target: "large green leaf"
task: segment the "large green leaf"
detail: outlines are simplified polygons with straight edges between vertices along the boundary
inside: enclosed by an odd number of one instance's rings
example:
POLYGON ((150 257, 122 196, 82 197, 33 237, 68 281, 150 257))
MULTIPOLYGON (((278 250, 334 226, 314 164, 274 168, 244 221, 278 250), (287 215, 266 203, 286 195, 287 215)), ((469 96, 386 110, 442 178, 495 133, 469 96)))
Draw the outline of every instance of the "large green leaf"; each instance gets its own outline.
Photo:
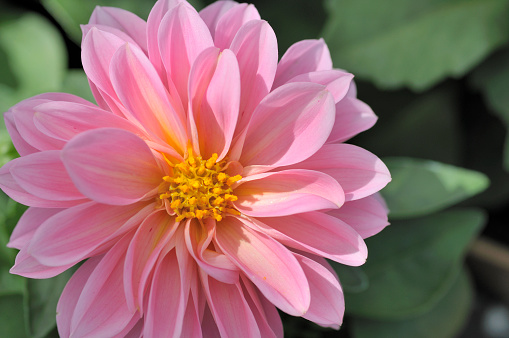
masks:
POLYGON ((351 322, 352 333, 354 338, 406 338, 410 337, 415 338, 448 338, 456 336, 463 326, 469 315, 473 296, 472 286, 467 273, 463 270, 441 300, 426 313, 417 317, 400 321, 389 321, 373 320, 358 318, 354 318, 351 322))
POLYGON ((0 74, 10 74, 11 80, 0 83, 0 112, 4 111, 21 100, 40 93, 59 90, 67 67, 67 54, 63 40, 56 28, 44 18, 35 14, 25 14, 19 18, 0 22, 0 46, 5 62, 0 63, 0 74))
POLYGON ((381 191, 389 207, 391 219, 415 217, 435 212, 455 204, 480 192, 487 188, 489 184, 488 178, 481 173, 437 162, 417 159, 403 158, 387 158, 383 159, 392 174, 392 182, 381 191))
POLYGON ((26 327, 26 314, 24 306, 24 297, 20 294, 10 294, 6 295, 0 295, 0 336, 8 338, 26 338, 30 337, 29 333, 26 327))
POLYGON ((482 60, 488 54, 509 39, 509 2, 505 0, 388 0, 384 1, 362 0, 326 0, 326 4, 330 15, 323 32, 325 38, 331 50, 336 67, 344 68, 365 79, 372 81, 380 86, 393 88, 407 86, 415 90, 424 90, 448 76, 461 76, 482 60))
POLYGON ((395 222, 379 234, 366 240, 369 250, 368 260, 362 268, 369 280, 369 286, 365 291, 356 293, 345 293, 346 309, 348 313, 374 319, 401 319, 416 316, 427 312, 440 301, 456 279, 462 265, 462 260, 469 243, 479 232, 485 221, 484 213, 475 209, 461 209, 447 211, 416 219, 395 222))

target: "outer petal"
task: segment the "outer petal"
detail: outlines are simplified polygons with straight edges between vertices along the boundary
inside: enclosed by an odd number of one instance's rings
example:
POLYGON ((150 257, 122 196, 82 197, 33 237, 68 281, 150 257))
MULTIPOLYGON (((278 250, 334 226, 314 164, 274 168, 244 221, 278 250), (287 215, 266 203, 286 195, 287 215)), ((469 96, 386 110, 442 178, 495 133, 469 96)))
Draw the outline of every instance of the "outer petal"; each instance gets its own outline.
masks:
POLYGON ((213 38, 214 38, 215 34, 216 26, 218 22, 225 13, 230 9, 238 5, 238 3, 234 1, 226 0, 216 1, 209 5, 204 8, 199 12, 200 16, 207 26, 213 38))
POLYGON ((237 129, 239 132, 243 130, 249 122, 253 112, 260 102, 269 92, 273 82, 276 71, 278 55, 277 42, 275 33, 267 22, 263 21, 254 20, 243 25, 236 35, 231 44, 230 48, 236 55, 239 65, 241 80, 241 91, 240 114, 239 125, 237 129))
POLYGON ((372 236, 379 232, 389 224, 387 215, 388 211, 383 199, 377 194, 357 200, 347 202, 339 209, 329 211, 328 214, 329 214, 340 219, 348 224, 364 238, 372 236))
POLYGON ((188 97, 187 93, 189 73, 192 65, 199 54, 205 49, 213 46, 212 38, 207 27, 196 11, 191 6, 186 3, 182 3, 177 5, 166 14, 161 22, 158 34, 158 40, 162 61, 166 70, 168 78, 174 84, 179 95, 183 103, 187 102, 188 97))
POLYGON ((338 329, 342 322, 345 309, 344 297, 341 286, 337 277, 324 258, 317 261, 308 257, 295 253, 295 256, 300 263, 310 284, 311 296, 311 303, 309 309, 303 317, 320 325, 333 328, 338 329))
POLYGON ((217 325, 221 336, 226 337, 261 337, 259 329, 255 318, 246 300, 239 283, 233 284, 228 284, 222 283, 203 273, 202 281, 207 298, 209 307, 217 325))
POLYGON ((89 202, 63 211, 49 218, 38 228, 33 237, 29 247, 29 253, 42 263, 51 266, 58 266, 66 264, 76 263, 85 258, 95 249, 109 240, 112 236, 116 237, 121 235, 140 223, 153 209, 153 204, 144 208, 144 204, 128 206, 111 206, 89 202))
POLYGON ((254 223, 258 225, 263 232, 287 246, 298 249, 331 259, 340 263, 354 266, 358 266, 364 264, 366 260, 368 251, 365 243, 360 235, 347 224, 339 219, 321 212, 310 212, 282 217, 266 217, 253 220, 254 223))
POLYGON ((326 86, 326 89, 330 91, 334 98, 334 102, 337 103, 347 95, 351 87, 353 76, 352 74, 342 71, 333 69, 335 70, 328 70, 312 72, 299 75, 291 79, 289 82, 310 82, 320 84, 326 86))
POLYGON ((246 215, 258 217, 267 217, 282 216, 309 211, 325 209, 334 209, 342 205, 344 201, 344 194, 339 184, 331 177, 325 174, 315 171, 294 169, 288 170, 254 175, 242 180, 240 185, 236 188, 234 192, 238 199, 234 204, 237 209, 246 215))
POLYGON ((147 50, 147 26, 146 22, 131 12, 118 8, 97 6, 94 10, 89 21, 89 24, 96 25, 94 24, 104 25, 118 29, 128 35, 146 52, 147 50))
POLYGON ((10 169, 12 175, 16 181, 23 189, 32 194, 43 199, 62 201, 85 199, 85 196, 78 191, 70 179, 60 158, 60 151, 56 150, 50 150, 36 153, 15 159, 10 169))
POLYGON ((103 128, 85 132, 75 137, 66 145, 61 154, 63 162, 77 188, 86 196, 97 202, 118 205, 126 205, 138 201, 160 184, 163 176, 149 148, 144 141, 135 135, 125 130, 109 128, 103 128))
POLYGON ((6 128, 11 138, 13 144, 18 153, 22 156, 24 156, 38 151, 38 149, 32 146, 27 142, 23 138, 17 129, 12 111, 8 111, 4 113, 4 119, 6 128))
POLYGON ((353 97, 346 97, 336 104, 336 116, 334 126, 327 141, 329 143, 343 142, 356 135, 372 127, 377 120, 377 116, 373 112, 369 106, 363 102, 353 97))
POLYGON ((286 52, 281 59, 278 65, 276 75, 272 89, 274 89, 286 83, 291 79, 298 75, 311 72, 332 69, 332 62, 328 48, 322 38, 318 40, 302 40, 292 45, 286 52))
POLYGON ((254 20, 261 20, 260 16, 254 5, 242 3, 235 6, 226 12, 218 21, 215 30, 214 40, 215 46, 221 49, 229 48, 232 41, 236 34, 243 25, 249 21, 254 20))
POLYGON ((123 285, 123 269, 125 254, 132 235, 126 235, 104 256, 91 274, 84 286, 75 307, 71 322, 71 336, 80 337, 110 337, 122 331, 130 322, 135 312, 128 309, 124 296, 123 285))
POLYGON ((309 287, 302 269, 292 254, 283 246, 266 235, 256 232, 245 226, 236 217, 227 217, 221 221, 216 233, 216 242, 222 251, 235 263, 269 300, 283 311, 293 315, 302 315, 308 310, 310 300, 309 287))
POLYGON ((45 208, 41 208, 31 207, 26 210, 19 220, 11 235, 10 240, 7 246, 11 248, 15 248, 21 250, 22 247, 25 247, 29 243, 38 227, 45 221, 49 218, 62 210, 63 209, 52 208, 54 209, 45 208))
POLYGON ((214 153, 218 153, 220 161, 229 150, 235 129, 239 112, 240 90, 240 76, 237 61, 233 53, 229 49, 222 52, 215 48, 210 48, 201 53, 192 67, 189 82, 190 114, 192 126, 196 128, 194 137, 198 142, 197 147, 204 158, 208 158, 214 153))
POLYGON ((376 156, 360 147, 348 144, 330 144, 323 147, 308 159, 294 166, 300 168, 324 172, 334 178, 339 182, 345 193, 346 201, 359 199, 371 195, 386 186, 391 179, 390 172, 383 162, 376 156))
POLYGON ((306 159, 322 147, 331 131, 334 120, 334 104, 332 95, 321 85, 310 83, 290 83, 269 94, 260 104, 254 113, 248 128, 240 161, 245 167, 244 174, 266 170, 255 166, 265 166, 269 168, 294 164, 306 159))
POLYGON ((20 275, 24 277, 41 279, 42 278, 50 278, 55 276, 59 274, 68 269, 76 263, 69 264, 65 264, 57 266, 47 266, 42 264, 32 256, 30 254, 26 248, 22 248, 16 257, 14 266, 10 269, 9 273, 20 275))

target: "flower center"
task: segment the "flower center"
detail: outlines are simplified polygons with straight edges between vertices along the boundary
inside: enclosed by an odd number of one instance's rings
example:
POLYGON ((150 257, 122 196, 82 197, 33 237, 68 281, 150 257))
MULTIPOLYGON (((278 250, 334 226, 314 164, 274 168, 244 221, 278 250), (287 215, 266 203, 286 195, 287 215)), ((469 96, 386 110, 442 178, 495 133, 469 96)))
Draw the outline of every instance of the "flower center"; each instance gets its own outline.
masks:
POLYGON ((218 155, 214 153, 208 160, 203 160, 201 156, 194 157, 191 152, 185 161, 172 166, 173 176, 164 176, 163 181, 160 186, 160 192, 159 199, 163 201, 167 200, 171 209, 175 211, 177 217, 175 221, 180 221, 186 218, 195 218, 202 219, 212 217, 217 221, 220 221, 226 213, 239 215, 240 213, 233 207, 232 202, 238 199, 233 193, 231 186, 243 177, 239 175, 230 176, 224 172, 227 161, 223 159, 217 163, 218 155))

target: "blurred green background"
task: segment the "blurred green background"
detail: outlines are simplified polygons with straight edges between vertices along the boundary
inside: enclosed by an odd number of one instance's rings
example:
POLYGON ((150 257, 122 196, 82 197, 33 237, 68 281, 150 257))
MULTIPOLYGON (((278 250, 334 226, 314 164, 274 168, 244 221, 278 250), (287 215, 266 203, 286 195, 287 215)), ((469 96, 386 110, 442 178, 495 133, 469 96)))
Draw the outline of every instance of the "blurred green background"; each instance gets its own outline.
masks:
MULTIPOLYGON (((369 257, 365 266, 354 268, 334 264, 345 290, 346 314, 344 325, 339 332, 319 327, 303 319, 283 315, 286 337, 439 337, 509 337, 509 286, 508 222, 509 184, 509 140, 506 136, 509 116, 509 0, 271 0, 253 0, 254 5, 274 29, 278 38, 280 56, 293 43, 301 39, 323 37, 328 44, 336 67, 350 71, 355 75, 359 97, 371 106, 380 118, 375 127, 350 141, 381 156, 392 172, 393 180, 383 192, 389 207, 391 225, 380 234, 367 240, 369 257), (486 326, 493 318, 494 309, 501 315, 497 325, 486 326)), ((155 1, 139 0, 70 0, 4 1, 0 3, 0 111, 5 111, 20 100, 43 92, 62 91, 73 93, 93 101, 80 61, 81 24, 86 23, 95 5, 120 7, 134 12, 145 19, 155 1)), ((71 272, 48 280, 29 280, 9 274, 16 252, 5 247, 11 231, 25 208, 0 193, 0 336, 9 338, 24 337, 56 337, 55 308, 59 295, 71 272)), ((2 121, 0 125, 0 166, 16 156, 2 121)), ((212 1, 194 0, 193 4, 198 10, 212 1)))

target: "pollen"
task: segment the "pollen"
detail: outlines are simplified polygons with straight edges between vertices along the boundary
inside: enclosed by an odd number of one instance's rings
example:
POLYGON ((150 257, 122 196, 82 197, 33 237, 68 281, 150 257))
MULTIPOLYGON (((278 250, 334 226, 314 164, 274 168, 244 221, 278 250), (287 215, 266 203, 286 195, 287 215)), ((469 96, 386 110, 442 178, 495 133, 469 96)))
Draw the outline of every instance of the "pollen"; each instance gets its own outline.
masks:
POLYGON ((164 176, 160 185, 158 199, 163 202, 167 200, 167 205, 175 212, 177 222, 187 218, 195 218, 200 219, 212 218, 218 221, 222 220, 226 214, 240 215, 240 211, 236 210, 232 203, 238 199, 231 187, 234 183, 243 178, 239 175, 231 176, 224 172, 227 162, 225 159, 218 162, 218 155, 214 153, 210 158, 205 160, 200 156, 194 156, 191 149, 187 158, 182 162, 172 166, 173 175, 164 176))

